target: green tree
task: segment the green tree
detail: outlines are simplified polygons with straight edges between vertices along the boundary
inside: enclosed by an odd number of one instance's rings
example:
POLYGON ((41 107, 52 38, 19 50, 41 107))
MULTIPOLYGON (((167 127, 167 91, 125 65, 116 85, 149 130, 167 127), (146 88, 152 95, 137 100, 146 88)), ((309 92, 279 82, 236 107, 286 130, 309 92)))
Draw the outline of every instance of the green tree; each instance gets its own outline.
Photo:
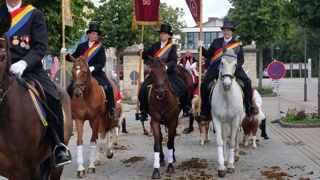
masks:
MULTIPOLYGON (((123 0, 101 0, 100 3, 102 3, 95 11, 92 21, 93 22, 100 24, 100 28, 103 33, 102 35, 101 42, 107 47, 115 47, 118 53, 123 51, 127 47, 132 45, 135 43, 140 43, 141 26, 139 26, 138 30, 132 30, 133 6, 133 1, 123 0)), ((184 13, 182 8, 173 8, 165 3, 161 3, 160 8, 160 14, 163 18, 163 22, 168 22, 172 25, 173 33, 176 35, 180 36, 184 33, 180 30, 187 25, 184 21, 179 21, 179 18, 183 17, 184 13)), ((158 41, 159 35, 157 26, 153 25, 154 26, 145 26, 144 37, 144 41, 143 41, 145 48, 149 47, 154 42, 158 41)))
POLYGON ((259 50, 259 88, 263 87, 262 86, 262 81, 263 59, 263 49, 268 45, 278 40, 284 34, 288 33, 288 28, 290 25, 286 19, 286 11, 282 0, 273 1, 267 0, 228 0, 234 7, 229 10, 228 15, 236 24, 236 33, 240 36, 239 39, 245 44, 251 44, 252 41, 255 41, 256 45, 259 50))
MULTIPOLYGON (((309 37, 311 37, 315 35, 318 35, 320 30, 320 14, 319 7, 320 9, 320 4, 318 0, 291 0, 288 2, 288 8, 292 18, 296 19, 303 28, 307 28, 307 33, 309 28, 308 38, 309 37)), ((320 46, 319 41, 314 41, 310 43, 313 48, 315 48, 314 52, 319 53, 318 60, 318 65, 317 69, 319 69, 320 67, 320 46)), ((320 71, 318 71, 318 115, 320 115, 320 71)), ((309 38, 307 39, 309 39, 313 40, 315 39, 309 38)))
MULTIPOLYGON (((44 13, 47 24, 48 32, 49 46, 48 53, 54 55, 59 55, 62 44, 62 5, 61 7, 62 0, 52 0, 48 1, 42 0, 43 1, 35 0, 23 0, 23 2, 31 4, 44 13)), ((93 8, 95 4, 82 0, 71 0, 70 3, 72 9, 73 17, 73 27, 66 27, 66 47, 70 46, 79 40, 87 26, 86 22, 85 22, 84 18, 89 18, 89 14, 83 12, 83 7, 87 6, 89 8, 93 8)), ((5 0, 0 0, 0 4, 5 3, 5 0)))

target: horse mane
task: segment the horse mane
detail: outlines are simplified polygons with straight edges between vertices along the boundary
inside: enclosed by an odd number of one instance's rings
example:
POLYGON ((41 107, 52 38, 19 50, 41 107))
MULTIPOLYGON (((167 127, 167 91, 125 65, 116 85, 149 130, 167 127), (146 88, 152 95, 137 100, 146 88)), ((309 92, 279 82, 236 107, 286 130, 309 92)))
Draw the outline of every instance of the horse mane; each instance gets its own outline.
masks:
POLYGON ((10 71, 11 64, 12 62, 10 50, 9 38, 5 35, 4 36, 4 37, 6 44, 7 59, 6 66, 6 74, 11 75, 12 73, 10 71))

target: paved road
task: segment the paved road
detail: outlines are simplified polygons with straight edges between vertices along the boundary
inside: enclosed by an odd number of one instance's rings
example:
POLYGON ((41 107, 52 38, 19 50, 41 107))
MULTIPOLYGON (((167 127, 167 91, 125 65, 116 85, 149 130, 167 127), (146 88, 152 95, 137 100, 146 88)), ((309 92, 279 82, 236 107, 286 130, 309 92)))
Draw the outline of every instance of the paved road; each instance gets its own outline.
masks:
MULTIPOLYGON (((320 179, 320 128, 284 128, 277 124, 270 124, 271 121, 278 118, 277 101, 277 97, 263 97, 263 110, 267 116, 267 130, 270 140, 264 140, 258 136, 260 140, 260 146, 256 149, 240 147, 242 154, 239 161, 235 165, 237 171, 233 174, 227 174, 224 179, 229 179, 233 180, 242 179, 268 179, 267 173, 271 177, 278 177, 282 174, 283 179, 320 179)), ((153 169, 153 137, 143 136, 140 121, 134 121, 135 105, 125 104, 125 114, 127 121, 129 134, 120 134, 119 141, 119 146, 115 146, 115 153, 113 159, 101 158, 102 162, 101 166, 96 168, 96 174, 87 174, 84 179, 94 179, 99 180, 112 179, 150 179, 153 169), (133 163, 126 163, 131 157, 136 157, 141 160, 133 163)), ((211 131, 211 142, 202 147, 199 146, 199 133, 196 123, 194 124, 195 130, 192 134, 182 134, 183 129, 187 126, 188 120, 184 118, 180 118, 178 129, 178 135, 175 142, 177 162, 174 164, 175 168, 175 174, 168 175, 165 167, 160 168, 162 179, 220 179, 217 175, 216 149, 214 135, 211 131)), ((308 112, 316 112, 317 108, 317 84, 316 79, 312 79, 311 83, 308 83, 308 102, 303 102, 303 79, 287 79, 282 82, 283 87, 280 87, 281 111, 286 112, 288 108, 301 107, 306 107, 308 112)), ((66 166, 62 178, 70 180, 77 179, 76 174, 76 136, 72 136, 69 146, 73 155, 74 162, 66 166)), ((90 130, 87 124, 85 131, 85 146, 84 150, 85 166, 88 167, 89 143, 90 130)), ((264 79, 264 84, 271 84, 271 79, 264 79)), ((145 125, 149 128, 149 122, 145 125)), ((105 142, 102 142, 102 146, 105 146, 105 142)))

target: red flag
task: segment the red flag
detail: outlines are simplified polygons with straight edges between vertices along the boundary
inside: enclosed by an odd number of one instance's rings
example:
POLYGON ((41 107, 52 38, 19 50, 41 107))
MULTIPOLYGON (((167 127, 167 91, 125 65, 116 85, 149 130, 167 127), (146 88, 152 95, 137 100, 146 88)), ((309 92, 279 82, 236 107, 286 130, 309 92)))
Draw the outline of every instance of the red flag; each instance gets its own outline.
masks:
POLYGON ((137 28, 137 24, 142 25, 152 25, 156 24, 161 25, 161 18, 159 15, 160 0, 134 0, 134 14, 132 27, 135 29, 137 28))
POLYGON ((192 16, 193 16, 194 21, 198 24, 200 21, 200 1, 202 0, 186 0, 186 2, 188 6, 192 16))

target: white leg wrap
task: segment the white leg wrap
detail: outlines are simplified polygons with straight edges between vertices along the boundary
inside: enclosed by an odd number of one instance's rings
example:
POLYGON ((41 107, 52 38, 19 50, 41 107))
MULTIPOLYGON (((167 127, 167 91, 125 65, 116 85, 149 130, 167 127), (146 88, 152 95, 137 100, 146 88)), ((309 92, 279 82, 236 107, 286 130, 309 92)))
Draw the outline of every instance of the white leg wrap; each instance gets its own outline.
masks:
POLYGON ((168 158, 168 163, 172 163, 173 161, 173 149, 168 149, 168 156, 167 154, 168 158))
POLYGON ((89 160, 90 158, 90 163, 93 163, 95 161, 96 151, 96 146, 90 146, 90 156, 89 160))
POLYGON ((234 149, 229 149, 228 163, 231 164, 229 163, 234 163, 234 149))
POLYGON ((155 152, 154 155, 154 168, 160 168, 160 153, 159 152, 155 152))
POLYGON ((223 147, 217 147, 218 153, 218 164, 220 165, 224 165, 224 160, 223 151, 223 147))
POLYGON ((77 146, 77 163, 79 164, 83 164, 84 160, 83 159, 83 146, 81 145, 79 146, 77 146))

